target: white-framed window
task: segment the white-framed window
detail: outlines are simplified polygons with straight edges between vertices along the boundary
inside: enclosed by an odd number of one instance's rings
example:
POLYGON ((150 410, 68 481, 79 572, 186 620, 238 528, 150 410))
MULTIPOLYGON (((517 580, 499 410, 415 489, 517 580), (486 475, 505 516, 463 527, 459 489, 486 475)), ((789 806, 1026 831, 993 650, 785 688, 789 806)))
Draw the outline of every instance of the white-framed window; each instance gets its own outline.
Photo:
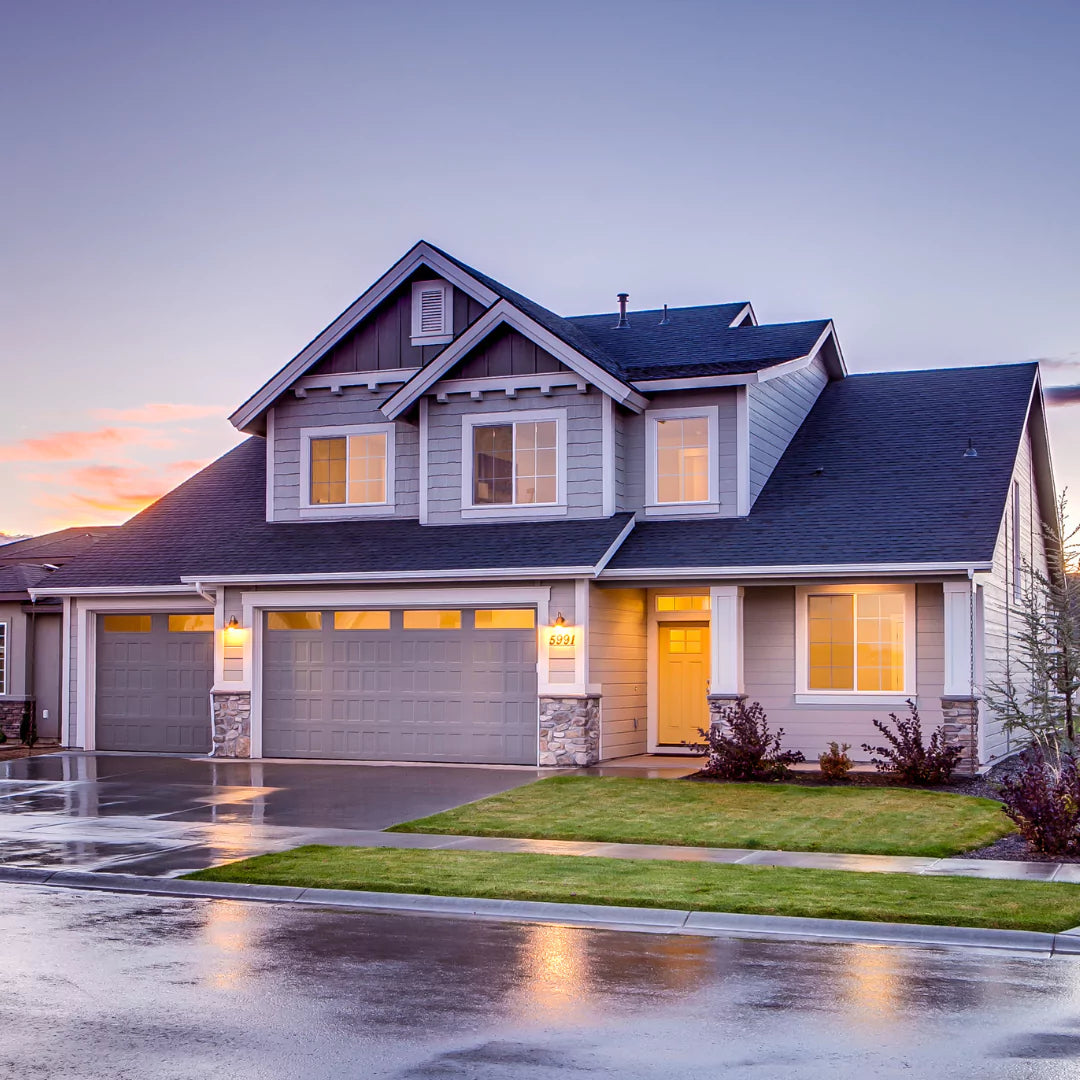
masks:
POLYGON ((441 279, 413 282, 412 289, 411 343, 415 346, 445 344, 453 340, 453 289, 449 282, 441 279))
POLYGON ((646 451, 647 513, 676 515, 715 512, 719 510, 718 442, 718 410, 714 405, 705 407, 650 410, 646 413, 646 451))
POLYGON ((827 585, 796 588, 796 702, 801 699, 821 704, 877 699, 886 704, 899 703, 916 693, 915 650, 915 588, 908 585, 827 585))
POLYGON ((480 516, 528 510, 544 514, 566 512, 566 409, 542 409, 538 410, 468 415, 462 418, 462 509, 464 516, 480 516))
POLYGON ((395 424, 375 424, 305 429, 301 430, 301 470, 304 487, 304 509, 317 512, 340 511, 344 508, 381 510, 392 509, 394 502, 394 462, 395 424))
POLYGON ((0 695, 6 695, 8 692, 8 651, 9 647, 8 624, 5 622, 0 622, 0 695))

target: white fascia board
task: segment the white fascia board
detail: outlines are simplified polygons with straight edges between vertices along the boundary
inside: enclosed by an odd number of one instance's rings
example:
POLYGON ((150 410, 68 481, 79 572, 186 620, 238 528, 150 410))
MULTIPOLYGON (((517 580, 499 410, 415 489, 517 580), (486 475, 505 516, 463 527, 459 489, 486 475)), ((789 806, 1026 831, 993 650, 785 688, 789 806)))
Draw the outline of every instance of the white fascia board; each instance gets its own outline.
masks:
POLYGON ((762 370, 758 373, 756 381, 760 383, 765 383, 785 376, 806 368, 811 364, 816 354, 816 346, 815 350, 801 357, 790 360, 762 370))
POLYGON ((747 315, 749 315, 753 326, 758 326, 758 321, 756 315, 750 303, 746 303, 744 306, 729 324, 729 328, 737 328, 747 315))
POLYGON ((648 379, 636 380, 633 384, 635 388, 645 393, 671 390, 700 389, 749 385, 759 382, 758 372, 710 376, 699 376, 677 377, 662 379, 648 379))
POLYGON ((499 298, 493 291, 468 275, 424 242, 419 242, 271 379, 229 417, 231 423, 240 430, 245 430, 257 416, 330 348, 340 340, 421 266, 426 266, 485 306, 490 307, 499 298))
POLYGON ((594 572, 594 576, 599 577, 605 568, 620 548, 635 526, 636 520, 632 515, 628 522, 596 565, 594 572))
POLYGON ((470 350, 501 324, 509 325, 616 400, 637 412, 644 411, 646 400, 632 388, 568 345, 505 300, 500 300, 469 328, 385 402, 381 410, 391 420, 396 419, 422 395, 429 390, 470 350))
MULTIPOLYGON (((595 566, 545 567, 507 568, 493 567, 436 571, 415 571, 364 573, 318 573, 200 576, 198 580, 206 587, 242 585, 255 586, 293 584, 362 584, 370 582, 386 584, 410 581, 427 582, 485 579, 496 580, 521 580, 555 578, 570 578, 595 575, 595 566)), ((195 581, 193 577, 184 581, 195 581)))
POLYGON ((151 586, 114 586, 51 588, 38 588, 28 590, 32 599, 54 596, 60 597, 121 596, 166 596, 170 595, 187 596, 198 593, 198 586, 206 583, 203 578, 195 579, 183 579, 182 585, 151 586))
POLYGON ((833 577, 918 575, 923 576, 987 571, 992 567, 990 562, 974 563, 837 564, 778 566, 639 568, 604 570, 598 577, 612 579, 709 579, 833 577))

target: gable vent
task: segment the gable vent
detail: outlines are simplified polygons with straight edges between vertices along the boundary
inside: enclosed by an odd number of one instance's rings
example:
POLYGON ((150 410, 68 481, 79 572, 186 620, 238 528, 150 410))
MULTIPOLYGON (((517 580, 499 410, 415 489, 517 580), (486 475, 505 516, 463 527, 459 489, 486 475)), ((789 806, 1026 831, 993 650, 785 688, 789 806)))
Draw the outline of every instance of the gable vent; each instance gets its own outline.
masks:
POLYGON ((453 330, 452 325, 453 319, 452 312, 453 292, 448 282, 440 280, 427 280, 414 283, 412 295, 412 344, 432 344, 452 340, 453 330))
POLYGON ((425 289, 421 291, 420 302, 420 334, 437 334, 443 332, 443 291, 441 287, 437 289, 425 289))

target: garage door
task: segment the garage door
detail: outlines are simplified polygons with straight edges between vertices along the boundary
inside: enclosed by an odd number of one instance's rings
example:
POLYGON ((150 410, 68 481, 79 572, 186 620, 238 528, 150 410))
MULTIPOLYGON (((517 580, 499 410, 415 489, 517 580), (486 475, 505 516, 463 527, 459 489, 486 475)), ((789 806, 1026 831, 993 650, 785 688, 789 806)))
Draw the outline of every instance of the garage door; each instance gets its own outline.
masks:
POLYGON ((263 750, 264 756, 535 764, 537 755, 537 694, 535 609, 493 609, 267 612, 264 625, 263 750))
POLYGON ((157 752, 208 753, 211 745, 210 692, 213 681, 213 614, 130 614, 98 615, 97 626, 96 714, 96 744, 98 749, 157 752))

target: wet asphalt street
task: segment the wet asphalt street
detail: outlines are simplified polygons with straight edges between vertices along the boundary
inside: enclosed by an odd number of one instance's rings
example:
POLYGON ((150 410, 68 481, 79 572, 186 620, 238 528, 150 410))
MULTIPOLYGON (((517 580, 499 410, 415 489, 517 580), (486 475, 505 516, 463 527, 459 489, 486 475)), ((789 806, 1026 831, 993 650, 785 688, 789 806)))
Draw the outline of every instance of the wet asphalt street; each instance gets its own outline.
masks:
POLYGON ((648 1080, 671 1077, 796 1078, 1065 1078, 1080 1075, 1080 958, 1031 959, 1005 955, 849 945, 808 945, 645 935, 549 926, 346 913, 219 901, 179 900, 0 885, 0 938, 4 959, 4 1038, 0 1044, 0 1076, 62 1080, 369 1078, 494 1080, 603 1077, 648 1080))

